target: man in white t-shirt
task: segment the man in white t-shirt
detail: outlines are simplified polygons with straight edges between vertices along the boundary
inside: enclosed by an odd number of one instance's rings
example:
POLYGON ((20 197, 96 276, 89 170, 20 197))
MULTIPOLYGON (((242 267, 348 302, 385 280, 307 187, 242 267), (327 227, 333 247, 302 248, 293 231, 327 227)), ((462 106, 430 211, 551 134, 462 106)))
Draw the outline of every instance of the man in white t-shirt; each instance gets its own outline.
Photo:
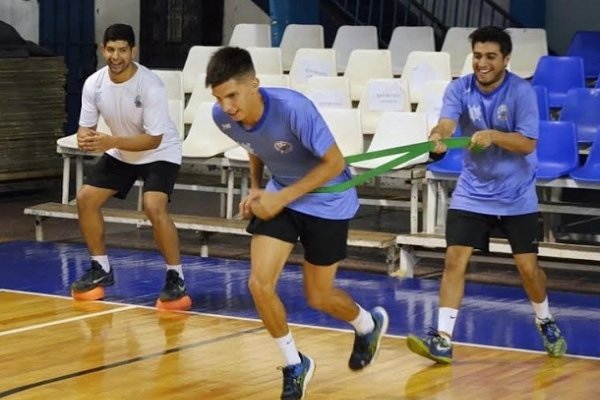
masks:
POLYGON ((85 82, 82 95, 82 105, 77 136, 79 149, 91 152, 104 152, 103 156, 94 167, 77 196, 77 201, 80 227, 91 256, 91 268, 79 279, 71 284, 74 297, 92 299, 96 294, 103 296, 103 287, 114 285, 113 273, 106 253, 104 239, 104 223, 100 208, 111 196, 124 199, 138 177, 144 180, 143 203, 145 212, 152 224, 155 240, 166 261, 167 268, 166 283, 159 296, 158 306, 170 304, 166 308, 189 308, 191 302, 187 296, 180 259, 178 234, 174 224, 167 211, 167 206, 181 163, 181 143, 176 127, 169 116, 166 90, 160 78, 145 67, 134 62, 135 52, 135 38, 131 25, 115 24, 108 27, 104 34, 102 52, 107 65, 90 76, 85 82), (104 118, 112 133, 100 132, 96 130, 100 114, 104 118))

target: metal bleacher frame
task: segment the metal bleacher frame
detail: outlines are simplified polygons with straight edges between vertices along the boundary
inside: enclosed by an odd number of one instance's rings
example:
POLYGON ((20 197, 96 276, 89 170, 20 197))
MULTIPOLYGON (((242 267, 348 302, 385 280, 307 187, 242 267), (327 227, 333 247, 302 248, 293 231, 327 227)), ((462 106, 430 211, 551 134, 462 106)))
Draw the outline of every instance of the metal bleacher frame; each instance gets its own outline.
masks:
MULTIPOLYGON (((233 214, 233 195, 243 196, 247 193, 248 183, 248 163, 229 159, 220 155, 209 158, 196 158, 184 157, 181 164, 213 166, 223 169, 222 182, 225 187, 186 183, 176 183, 175 189, 218 193, 222 193, 221 217, 211 217, 171 214, 178 228, 198 231, 202 237, 202 255, 208 255, 207 233, 223 233, 239 235, 245 235, 245 221, 236 220, 233 214), (235 174, 240 173, 240 188, 235 187, 235 174)), ((86 152, 75 148, 57 145, 57 153, 63 157, 63 174, 61 203, 48 203, 26 208, 24 214, 36 216, 36 240, 43 240, 42 221, 47 218, 56 218, 77 219, 75 200, 70 201, 71 161, 75 161, 76 191, 80 188, 83 182, 84 157, 99 157, 100 154, 86 152)), ((410 233, 418 233, 419 189, 423 181, 425 170, 423 166, 418 165, 412 168, 393 171, 383 175, 388 178, 398 179, 407 183, 410 188, 410 200, 392 199, 374 196, 359 199, 360 203, 383 207, 410 208, 410 233)), ((386 269, 388 273, 393 274, 397 271, 398 250, 395 241, 396 233, 358 230, 349 230, 348 246, 375 248, 383 250, 385 254, 386 269)), ((102 208, 106 222, 133 224, 139 227, 149 225, 149 222, 141 210, 141 182, 135 182, 139 189, 137 210, 126 210, 102 208)), ((376 177, 376 190, 378 181, 376 177)))
MULTIPOLYGON (((221 178, 221 182, 225 187, 183 183, 175 183, 175 189, 219 193, 224 195, 221 206, 221 216, 228 218, 233 218, 233 196, 242 193, 240 189, 234 187, 234 168, 242 167, 236 163, 219 156, 207 158, 190 158, 184 157, 181 163, 220 167, 224 173, 221 178)), ((74 148, 57 145, 57 153, 63 157, 63 166, 62 187, 61 204, 67 204, 71 203, 70 196, 71 162, 74 158, 75 164, 75 184, 76 192, 80 189, 83 183, 83 179, 84 157, 98 157, 100 154, 90 153, 74 148)), ((138 198, 138 210, 141 210, 141 180, 135 183, 139 188, 140 192, 138 198)))
MULTIPOLYGON (((415 266, 421 256, 432 256, 432 249, 442 249, 446 247, 445 239, 442 232, 447 207, 448 195, 448 184, 457 180, 458 176, 427 171, 424 179, 422 208, 423 231, 416 234, 397 234, 396 243, 399 247, 399 267, 396 275, 403 276, 413 276, 415 266)), ((600 209, 570 204, 562 204, 556 200, 555 196, 550 196, 550 202, 540 202, 540 212, 544 220, 544 240, 539 243, 539 256, 570 261, 578 260, 585 261, 600 261, 600 246, 592 245, 557 243, 551 233, 548 216, 552 214, 571 214, 587 216, 600 216, 600 209)), ((536 185, 539 190, 571 188, 600 190, 600 185, 582 183, 566 177, 546 181, 542 180, 537 181, 536 185)), ((490 255, 484 256, 488 261, 500 259, 492 254, 511 254, 511 250, 507 241, 503 239, 492 239, 490 243, 490 255)), ((585 270, 597 270, 597 268, 586 266, 572 269, 585 270)))

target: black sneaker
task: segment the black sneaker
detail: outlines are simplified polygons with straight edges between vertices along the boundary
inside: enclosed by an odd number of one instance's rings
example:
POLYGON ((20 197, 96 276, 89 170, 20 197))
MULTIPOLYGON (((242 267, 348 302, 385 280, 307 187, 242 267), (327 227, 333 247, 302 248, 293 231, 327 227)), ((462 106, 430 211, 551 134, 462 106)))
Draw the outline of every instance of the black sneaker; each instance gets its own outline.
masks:
POLYGON ((351 370, 360 370, 369 365, 376 357, 379 351, 381 340, 387 331, 389 318, 385 309, 381 307, 376 307, 370 311, 375 325, 374 330, 370 333, 363 335, 355 334, 355 339, 352 353, 349 360, 348 365, 351 370))
POLYGON ((283 390, 281 396, 281 400, 300 400, 304 398, 306 388, 314 373, 315 367, 314 361, 309 357, 299 353, 301 361, 299 364, 290 365, 282 368, 283 376, 283 390))
POLYGON ((112 269, 107 273, 97 261, 91 259, 91 267, 86 271, 82 277, 72 283, 71 289, 76 292, 87 292, 99 286, 105 287, 114 285, 114 278, 112 269))
POLYGON ((183 297, 187 294, 184 280, 180 278, 179 273, 176 271, 171 269, 166 272, 166 282, 164 287, 160 293, 159 296, 160 301, 172 301, 177 300, 183 297))

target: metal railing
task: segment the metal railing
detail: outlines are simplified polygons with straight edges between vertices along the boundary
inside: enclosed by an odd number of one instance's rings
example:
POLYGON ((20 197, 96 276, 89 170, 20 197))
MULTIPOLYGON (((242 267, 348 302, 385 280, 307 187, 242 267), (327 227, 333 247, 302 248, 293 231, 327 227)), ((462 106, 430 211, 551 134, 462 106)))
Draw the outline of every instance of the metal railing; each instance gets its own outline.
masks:
POLYGON ((436 36, 443 37, 450 27, 477 27, 487 25, 493 25, 503 27, 522 27, 522 25, 505 10, 492 0, 330 0, 346 17, 357 25, 373 25, 378 27, 379 39, 383 47, 387 45, 394 27, 401 25, 405 26, 424 25, 433 26, 436 36))

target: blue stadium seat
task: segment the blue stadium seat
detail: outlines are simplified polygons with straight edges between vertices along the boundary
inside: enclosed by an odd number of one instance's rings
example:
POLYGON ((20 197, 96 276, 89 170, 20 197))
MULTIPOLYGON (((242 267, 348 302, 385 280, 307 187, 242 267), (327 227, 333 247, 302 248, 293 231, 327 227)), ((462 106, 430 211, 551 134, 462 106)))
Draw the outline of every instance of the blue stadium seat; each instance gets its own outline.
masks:
POLYGON ((576 31, 572 37, 566 53, 567 56, 578 56, 583 58, 586 78, 593 79, 597 77, 600 72, 600 31, 576 31))
POLYGON ((550 180, 565 176, 579 167, 579 159, 577 137, 575 125, 571 122, 565 121, 540 121, 539 137, 537 143, 538 169, 537 178, 543 180, 550 180))
POLYGON ((543 86, 547 88, 549 106, 555 108, 559 108, 563 106, 568 90, 572 88, 580 87, 582 88, 586 86, 585 82, 584 63, 582 57, 571 57, 543 56, 538 63, 531 82, 532 85, 543 86))
POLYGON ((467 150, 463 149, 451 149, 446 152, 443 158, 439 160, 428 165, 427 168, 429 170, 436 173, 454 175, 459 175, 462 170, 464 154, 467 150))
MULTIPOLYGON (((455 175, 459 175, 462 170, 463 164, 463 160, 466 149, 449 149, 440 160, 434 162, 428 165, 427 164, 427 169, 433 172, 443 174, 455 175)), ((463 135, 459 127, 457 127, 452 137, 459 137, 463 135)))
POLYGON ((583 166, 570 173, 571 178, 577 181, 587 182, 594 183, 600 182, 600 140, 595 140, 593 144, 587 159, 583 166))
POLYGON ((559 120, 564 121, 571 121, 575 123, 577 130, 578 143, 592 143, 597 135, 600 122, 600 89, 580 88, 575 88, 568 91, 566 101, 560 113, 559 120))
POLYGON ((550 120, 550 109, 548 97, 548 92, 545 86, 540 86, 534 85, 533 88, 536 93, 537 97, 539 113, 539 119, 545 121, 550 120))

